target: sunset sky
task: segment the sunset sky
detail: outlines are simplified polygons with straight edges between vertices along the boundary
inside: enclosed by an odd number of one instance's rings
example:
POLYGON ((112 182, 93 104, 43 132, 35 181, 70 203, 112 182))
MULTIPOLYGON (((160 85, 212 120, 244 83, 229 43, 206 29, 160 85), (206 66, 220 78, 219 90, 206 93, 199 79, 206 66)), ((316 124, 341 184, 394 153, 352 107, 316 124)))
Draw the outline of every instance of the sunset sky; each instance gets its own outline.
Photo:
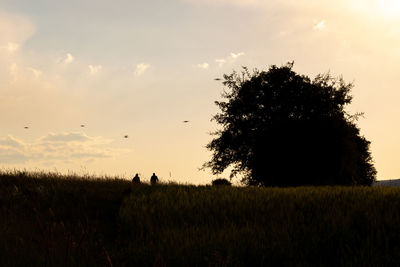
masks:
POLYGON ((52 170, 114 175, 121 175, 129 179, 137 172, 147 181, 154 171, 160 179, 199 184, 208 183, 215 178, 207 171, 197 170, 212 154, 204 148, 212 137, 208 134, 218 128, 210 119, 218 110, 213 101, 219 100, 223 85, 213 79, 243 67, 266 69, 272 64, 281 65, 294 60, 294 71, 313 77, 319 73, 329 72, 355 84, 350 112, 365 112, 365 117, 358 122, 363 135, 372 142, 371 148, 379 180, 400 178, 400 124, 400 2, 396 0, 310 0, 306 1, 282 0, 85 0, 0 0, 0 168, 52 170))

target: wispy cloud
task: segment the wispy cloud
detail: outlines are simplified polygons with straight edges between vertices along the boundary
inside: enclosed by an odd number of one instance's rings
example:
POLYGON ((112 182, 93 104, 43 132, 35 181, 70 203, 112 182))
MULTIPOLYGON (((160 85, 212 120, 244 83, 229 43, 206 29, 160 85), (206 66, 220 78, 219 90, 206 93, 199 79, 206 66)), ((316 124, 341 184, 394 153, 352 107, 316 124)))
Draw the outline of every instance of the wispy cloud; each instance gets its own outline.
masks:
POLYGON ((224 59, 217 59, 215 60, 219 67, 222 67, 226 62, 226 60, 224 59))
POLYGON ((237 53, 231 52, 230 55, 224 58, 215 59, 215 61, 218 65, 220 67, 227 63, 232 63, 238 59, 240 57, 245 55, 245 53, 243 52, 239 52, 237 53))
POLYGON ((53 133, 49 133, 49 134, 40 138, 41 141, 50 142, 88 142, 93 140, 94 139, 90 137, 85 134, 81 133, 61 133, 57 134, 53 133))
POLYGON ((30 71, 31 71, 35 78, 36 79, 40 77, 42 73, 43 72, 39 70, 31 67, 28 67, 30 68, 26 68, 30 71))
POLYGON ((119 154, 122 150, 106 147, 113 141, 102 137, 92 137, 82 133, 50 133, 32 142, 26 142, 11 135, 0 139, 0 160, 4 163, 25 163, 29 161, 38 162, 55 161, 62 160, 60 161, 83 160, 93 160, 103 158, 113 157, 119 154))
POLYGON ((102 68, 102 65, 90 65, 88 66, 90 74, 94 75, 95 74, 99 72, 102 68))
POLYGON ((199 68, 206 70, 209 68, 209 64, 207 63, 203 63, 195 65, 199 68))
POLYGON ((72 63, 75 59, 75 58, 72 54, 68 53, 67 53, 63 59, 62 61, 64 64, 68 64, 72 63))
POLYGON ((0 158, 1 162, 6 163, 23 163, 30 159, 28 154, 27 156, 26 150, 28 149, 25 143, 18 139, 10 135, 6 136, 8 137, 0 138, 0 158))
POLYGON ((8 136, 4 138, 0 138, 0 147, 11 147, 15 149, 24 149, 25 147, 24 143, 11 135, 8 135, 8 136))
POLYGON ((5 12, 0 9, 0 48, 10 53, 16 52, 24 42, 28 39, 35 33, 36 29, 34 24, 28 17, 18 14, 5 12))
POLYGON ((313 29, 319 31, 324 30, 326 28, 326 24, 325 20, 322 20, 314 24, 313 29))
POLYGON ((144 74, 148 68, 150 68, 151 65, 147 63, 140 63, 135 66, 134 72, 133 72, 135 76, 140 76, 144 74))
POLYGON ((13 53, 17 51, 19 49, 20 45, 18 43, 12 42, 8 42, 7 45, 2 46, 2 48, 6 49, 9 53, 13 53))
POLYGON ((236 59, 239 58, 239 57, 244 55, 244 52, 240 52, 238 53, 234 54, 236 53, 231 53, 230 55, 232 59, 236 59))

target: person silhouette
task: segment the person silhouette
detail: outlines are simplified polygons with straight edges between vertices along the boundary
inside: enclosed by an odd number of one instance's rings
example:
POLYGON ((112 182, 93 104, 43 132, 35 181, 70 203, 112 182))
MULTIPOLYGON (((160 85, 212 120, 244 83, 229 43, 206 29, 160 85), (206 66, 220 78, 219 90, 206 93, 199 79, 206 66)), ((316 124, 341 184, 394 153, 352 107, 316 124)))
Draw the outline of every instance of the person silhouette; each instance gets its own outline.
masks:
POLYGON ((154 172, 153 175, 151 177, 150 181, 152 185, 156 184, 159 180, 157 176, 156 176, 154 172))
POLYGON ((140 178, 137 172, 136 174, 132 180, 132 183, 136 184, 140 184, 140 178))

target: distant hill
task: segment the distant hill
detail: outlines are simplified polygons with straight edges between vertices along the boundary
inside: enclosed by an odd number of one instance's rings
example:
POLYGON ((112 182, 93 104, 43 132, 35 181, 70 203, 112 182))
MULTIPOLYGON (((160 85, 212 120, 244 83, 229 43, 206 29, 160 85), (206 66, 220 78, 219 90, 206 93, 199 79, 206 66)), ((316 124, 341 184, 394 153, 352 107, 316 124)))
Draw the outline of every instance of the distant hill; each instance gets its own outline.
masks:
POLYGON ((384 186, 395 187, 400 186, 400 179, 394 179, 392 180, 385 180, 377 181, 372 185, 375 186, 384 186))

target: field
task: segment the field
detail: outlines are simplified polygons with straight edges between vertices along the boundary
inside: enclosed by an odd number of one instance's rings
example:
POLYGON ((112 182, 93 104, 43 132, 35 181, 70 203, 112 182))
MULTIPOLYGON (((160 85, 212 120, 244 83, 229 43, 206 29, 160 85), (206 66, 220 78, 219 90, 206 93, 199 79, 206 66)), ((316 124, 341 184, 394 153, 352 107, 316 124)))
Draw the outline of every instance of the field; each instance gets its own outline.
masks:
POLYGON ((28 173, 15 171, 0 173, 0 266, 225 266, 308 266, 312 265, 337 266, 398 266, 400 262, 400 189, 383 187, 319 187, 279 188, 191 186, 171 184, 151 186, 144 184, 132 186, 129 181, 107 177, 84 177, 46 173, 28 173))

